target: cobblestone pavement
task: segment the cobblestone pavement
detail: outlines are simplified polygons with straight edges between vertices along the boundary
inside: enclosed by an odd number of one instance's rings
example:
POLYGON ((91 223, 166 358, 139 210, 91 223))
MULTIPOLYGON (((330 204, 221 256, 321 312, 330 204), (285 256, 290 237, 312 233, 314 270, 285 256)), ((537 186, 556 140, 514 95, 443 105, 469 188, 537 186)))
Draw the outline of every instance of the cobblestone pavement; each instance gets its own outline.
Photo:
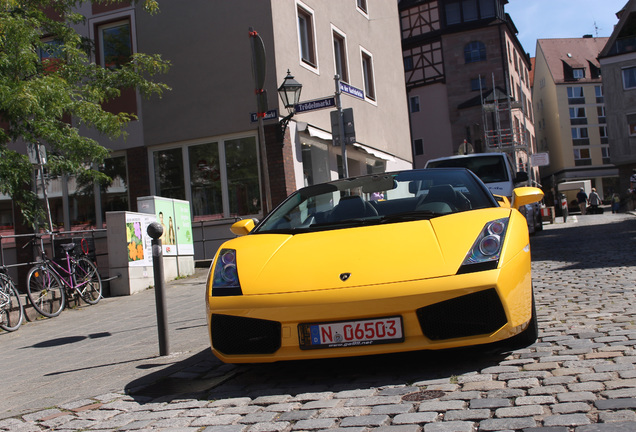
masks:
MULTIPOLYGON (((479 348, 333 360, 312 361, 250 366, 222 365, 205 350, 183 356, 157 372, 139 371, 137 362, 126 363, 112 380, 127 383, 121 388, 100 394, 100 385, 92 388, 89 380, 78 385, 97 396, 83 397, 81 393, 66 402, 0 420, 0 430, 23 431, 168 431, 253 432, 323 431, 338 432, 472 432, 476 431, 537 432, 636 432, 636 258, 636 217, 627 214, 570 216, 566 222, 545 226, 545 230, 532 238, 533 275, 541 338, 531 347, 505 353, 493 349, 479 348)), ((7 392, 0 385, 0 399, 20 395, 16 389, 7 392)), ((33 325, 53 326, 60 317, 33 325)), ((153 364, 161 360, 152 357, 141 364, 153 364)), ((86 309, 86 315, 98 310, 100 306, 86 309)), ((150 340, 138 335, 139 343, 150 340)), ((0 348, 6 342, 0 336, 0 348)), ((191 304, 204 301, 198 297, 191 304)))

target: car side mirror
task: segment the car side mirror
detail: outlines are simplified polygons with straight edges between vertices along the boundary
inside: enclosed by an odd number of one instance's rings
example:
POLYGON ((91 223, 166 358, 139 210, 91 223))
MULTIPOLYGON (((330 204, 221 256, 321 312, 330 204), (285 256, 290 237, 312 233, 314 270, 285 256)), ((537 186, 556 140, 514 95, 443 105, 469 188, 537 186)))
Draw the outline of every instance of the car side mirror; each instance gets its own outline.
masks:
POLYGON ((230 228, 231 232, 237 236, 241 236, 249 234, 253 230, 255 226, 255 221, 252 219, 243 219, 245 220, 240 220, 234 223, 230 228))
POLYGON ((512 205, 515 209, 519 210, 520 207, 537 202, 542 201, 544 194, 542 190, 538 188, 534 187, 521 187, 513 189, 513 194, 512 205))

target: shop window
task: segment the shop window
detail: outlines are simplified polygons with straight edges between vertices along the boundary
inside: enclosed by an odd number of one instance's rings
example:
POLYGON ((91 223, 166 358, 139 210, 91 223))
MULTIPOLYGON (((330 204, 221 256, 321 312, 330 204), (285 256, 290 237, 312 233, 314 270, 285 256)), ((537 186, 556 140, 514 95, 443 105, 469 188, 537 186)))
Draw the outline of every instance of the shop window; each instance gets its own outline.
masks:
POLYGON ((163 150, 154 152, 155 185, 156 191, 156 195, 163 197, 185 200, 185 194, 184 179, 183 156, 181 147, 175 149, 163 150))
POLYGON ((188 155, 190 172, 191 192, 191 203, 193 216, 208 215, 219 217, 223 217, 223 207, 221 173, 221 168, 219 154, 219 146, 217 142, 198 145, 188 147, 188 155))
POLYGON ((258 153, 255 136, 188 146, 185 153, 183 148, 160 150, 153 152, 156 195, 169 198, 186 199, 191 202, 194 220, 209 219, 216 219, 259 214, 261 210, 261 204, 258 153), (186 189, 185 178, 189 178, 190 186, 186 189))
POLYGON ((261 210, 260 187, 258 172, 258 159, 256 146, 256 142, 254 138, 243 138, 241 139, 230 140, 225 142, 225 150, 227 177, 229 197, 229 207, 231 216, 240 216, 258 214, 261 210))

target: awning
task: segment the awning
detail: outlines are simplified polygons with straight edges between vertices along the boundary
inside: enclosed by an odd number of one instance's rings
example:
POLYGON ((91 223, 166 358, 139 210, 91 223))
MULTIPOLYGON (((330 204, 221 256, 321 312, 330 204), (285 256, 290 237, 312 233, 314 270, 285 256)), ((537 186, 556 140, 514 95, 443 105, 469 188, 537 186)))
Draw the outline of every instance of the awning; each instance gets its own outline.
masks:
POLYGON ((353 143, 353 146, 362 150, 369 154, 370 154, 380 159, 387 161, 391 161, 391 162, 395 161, 395 158, 387 153, 381 151, 358 143, 353 143))
POLYGON ((307 125, 307 129, 306 129, 310 136, 319 138, 324 140, 331 141, 332 141, 332 134, 328 132, 310 125, 307 125))

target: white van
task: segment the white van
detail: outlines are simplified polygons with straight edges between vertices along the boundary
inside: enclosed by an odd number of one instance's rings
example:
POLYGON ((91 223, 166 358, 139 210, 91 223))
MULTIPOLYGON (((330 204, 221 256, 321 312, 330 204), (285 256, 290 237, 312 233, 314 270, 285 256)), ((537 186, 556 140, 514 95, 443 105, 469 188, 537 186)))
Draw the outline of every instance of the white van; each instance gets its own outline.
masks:
MULTIPOLYGON (((455 167, 461 167, 469 169, 479 177, 494 195, 504 196, 510 201, 512 198, 512 193, 513 189, 528 181, 528 174, 525 172, 515 172, 512 161, 509 154, 505 153, 479 153, 447 157, 433 159, 428 161, 425 168, 455 167)), ((539 204, 531 206, 526 206, 526 217, 528 221, 529 232, 532 233, 543 229, 541 213, 539 204)))

